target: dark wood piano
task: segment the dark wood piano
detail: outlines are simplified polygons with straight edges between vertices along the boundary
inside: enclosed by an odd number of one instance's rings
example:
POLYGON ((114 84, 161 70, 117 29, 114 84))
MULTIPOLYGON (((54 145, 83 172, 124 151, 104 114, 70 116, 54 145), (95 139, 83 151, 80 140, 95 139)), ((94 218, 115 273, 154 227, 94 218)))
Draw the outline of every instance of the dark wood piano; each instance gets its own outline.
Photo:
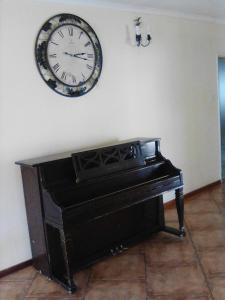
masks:
POLYGON ((109 255, 116 255, 131 245, 150 236, 152 232, 165 231, 183 237, 185 234, 183 222, 183 180, 181 171, 173 166, 171 162, 162 156, 160 150, 160 138, 148 139, 144 138, 122 142, 116 145, 85 151, 67 153, 17 162, 21 167, 32 253, 34 267, 49 278, 61 284, 70 292, 77 290, 73 278, 73 273, 93 263, 102 257, 109 255), (165 226, 163 199, 163 193, 175 189, 179 225, 178 229, 165 226))

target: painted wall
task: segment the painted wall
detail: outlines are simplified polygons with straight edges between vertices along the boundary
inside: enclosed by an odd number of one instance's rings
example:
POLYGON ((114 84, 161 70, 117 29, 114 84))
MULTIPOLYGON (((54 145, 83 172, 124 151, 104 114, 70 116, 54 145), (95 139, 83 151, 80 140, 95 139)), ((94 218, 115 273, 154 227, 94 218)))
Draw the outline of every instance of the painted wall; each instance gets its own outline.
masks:
POLYGON ((140 136, 155 137, 162 137, 161 152, 184 171, 185 193, 218 180, 220 176, 220 166, 217 87, 217 53, 219 48, 224 49, 224 30, 222 26, 196 21, 185 20, 162 16, 142 15, 145 23, 149 25, 153 40, 151 47, 144 49, 133 46, 133 21, 137 13, 97 8, 77 6, 67 3, 63 4, 45 1, 27 0, 2 0, 0 14, 0 189, 0 270, 29 259, 31 255, 30 250, 20 170, 14 163, 17 160, 35 157, 88 146, 99 145, 118 140, 140 136), (98 85, 87 95, 78 99, 68 99, 58 95, 48 88, 39 75, 34 60, 34 47, 36 36, 41 26, 49 17, 62 12, 74 13, 85 19, 94 28, 101 42, 104 58, 103 71, 98 85))
POLYGON ((225 59, 224 57, 220 57, 218 63, 219 79, 219 83, 218 87, 220 104, 220 116, 221 134, 221 150, 222 170, 222 178, 225 178, 225 59))

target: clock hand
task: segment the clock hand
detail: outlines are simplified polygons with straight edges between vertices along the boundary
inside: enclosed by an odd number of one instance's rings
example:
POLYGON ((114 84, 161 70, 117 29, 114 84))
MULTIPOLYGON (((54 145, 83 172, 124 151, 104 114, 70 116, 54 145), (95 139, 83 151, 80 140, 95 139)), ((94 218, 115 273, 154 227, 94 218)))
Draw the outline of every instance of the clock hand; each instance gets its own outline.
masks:
POLYGON ((64 52, 65 55, 73 56, 74 55, 67 52, 64 52))
MULTIPOLYGON (((89 60, 87 58, 83 58, 77 55, 80 53, 76 54, 71 54, 67 52, 64 52, 64 54, 74 57, 85 60, 89 60)), ((84 52, 84 54, 85 54, 85 53, 84 52)), ((83 54, 82 53, 82 55, 83 55, 83 54)))
POLYGON ((84 58, 79 56, 75 54, 71 56, 73 56, 74 57, 85 60, 89 60, 86 58, 84 58))

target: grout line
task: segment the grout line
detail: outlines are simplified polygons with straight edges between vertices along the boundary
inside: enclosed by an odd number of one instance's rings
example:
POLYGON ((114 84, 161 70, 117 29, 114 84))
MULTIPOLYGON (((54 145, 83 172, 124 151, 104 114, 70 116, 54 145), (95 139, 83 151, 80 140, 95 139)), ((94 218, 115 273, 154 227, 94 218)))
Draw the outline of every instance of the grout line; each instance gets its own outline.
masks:
POLYGON ((144 259, 145 269, 145 288, 146 296, 146 300, 148 299, 148 295, 147 282, 147 269, 146 254, 145 250, 146 250, 144 247, 144 253, 142 253, 144 259))
POLYGON ((187 223, 185 221, 185 226, 186 230, 188 233, 190 237, 190 240, 192 244, 192 246, 195 252, 196 257, 202 273, 204 277, 207 287, 209 291, 210 296, 212 300, 216 300, 215 299, 213 295, 212 290, 211 290, 209 282, 206 274, 202 263, 201 262, 199 254, 197 248, 194 243, 192 237, 191 231, 188 227, 187 223))
MULTIPOLYGON (((221 209, 220 205, 219 205, 213 196, 210 196, 210 201, 212 198, 212 200, 215 204, 219 212, 223 217, 225 214, 221 209)), ((211 192, 213 192, 212 190, 211 192)))
MULTIPOLYGON (((37 270, 36 273, 32 280, 31 280, 30 284, 25 293, 24 298, 25 299, 28 295, 28 293, 31 288, 33 281, 35 280, 39 273, 38 272, 37 270)), ((31 296, 32 298, 32 295, 31 296)))

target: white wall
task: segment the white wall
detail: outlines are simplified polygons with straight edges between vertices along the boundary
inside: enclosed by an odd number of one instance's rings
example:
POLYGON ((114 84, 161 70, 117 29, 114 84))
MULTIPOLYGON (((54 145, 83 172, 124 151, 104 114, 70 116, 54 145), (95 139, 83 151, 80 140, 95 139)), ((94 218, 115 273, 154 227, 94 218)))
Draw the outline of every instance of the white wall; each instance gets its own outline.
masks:
POLYGON ((139 14, 127 12, 67 4, 30 0, 0 0, 0 84, 0 241, 0 270, 29 259, 31 255, 30 250, 22 186, 19 167, 14 165, 14 161, 89 146, 139 136, 162 137, 162 153, 184 171, 185 193, 220 179, 220 159, 218 121, 217 79, 217 54, 225 48, 223 40, 225 31, 222 26, 198 21, 185 20, 162 16, 142 15, 145 23, 150 25, 153 41, 151 47, 139 49, 133 46, 133 19, 139 14), (85 19, 94 28, 102 45, 104 60, 103 71, 98 85, 88 94, 78 99, 68 99, 57 94, 47 87, 37 71, 34 58, 34 44, 39 29, 48 18, 62 12, 74 13, 85 19))

